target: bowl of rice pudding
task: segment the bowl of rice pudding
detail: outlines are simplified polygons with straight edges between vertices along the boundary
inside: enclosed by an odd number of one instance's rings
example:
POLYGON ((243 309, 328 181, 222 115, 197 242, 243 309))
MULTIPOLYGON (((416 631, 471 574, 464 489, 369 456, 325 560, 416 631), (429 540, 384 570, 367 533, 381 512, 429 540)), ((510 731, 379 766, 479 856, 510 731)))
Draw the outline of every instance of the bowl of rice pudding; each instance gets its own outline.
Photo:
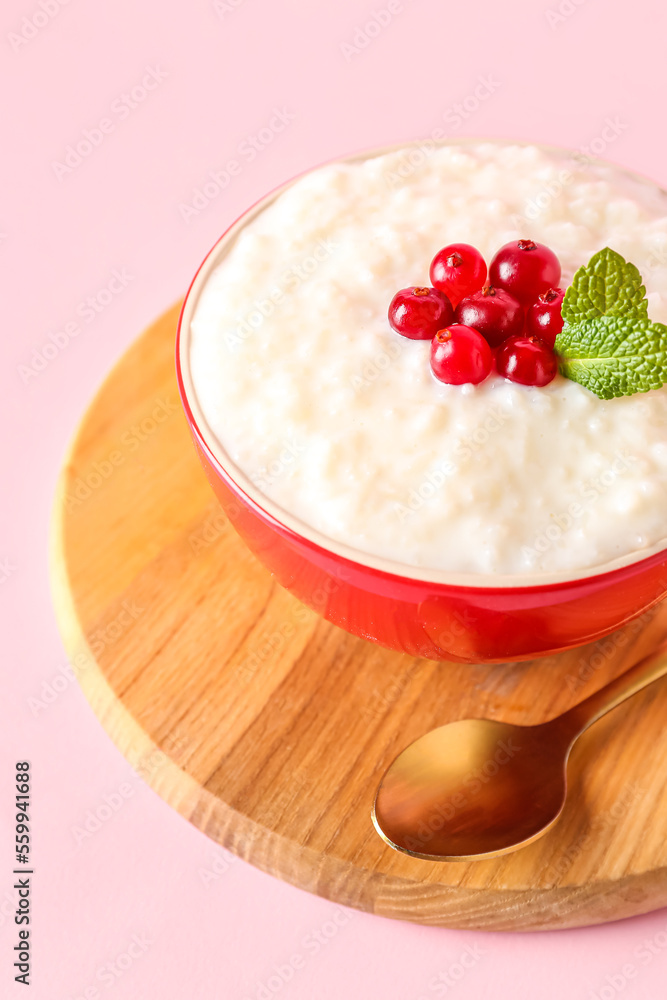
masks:
POLYGON ((561 287, 601 248, 609 245, 640 268, 653 321, 667 322, 667 194, 655 185, 617 167, 560 150, 511 142, 461 140, 436 145, 418 143, 329 163, 297 178, 261 200, 232 225, 208 254, 191 284, 180 317, 177 345, 178 385, 195 446, 213 490, 240 536, 283 586, 338 626, 367 639, 416 656, 474 662, 515 660, 550 654, 603 637, 667 595, 667 387, 606 400, 559 373, 546 385, 521 385, 494 371, 480 383, 446 384, 429 367, 430 342, 398 336, 387 320, 387 308, 398 288, 429 284, 429 263, 440 248, 457 240, 476 246, 487 261, 511 240, 535 240, 553 249, 562 267, 561 287))

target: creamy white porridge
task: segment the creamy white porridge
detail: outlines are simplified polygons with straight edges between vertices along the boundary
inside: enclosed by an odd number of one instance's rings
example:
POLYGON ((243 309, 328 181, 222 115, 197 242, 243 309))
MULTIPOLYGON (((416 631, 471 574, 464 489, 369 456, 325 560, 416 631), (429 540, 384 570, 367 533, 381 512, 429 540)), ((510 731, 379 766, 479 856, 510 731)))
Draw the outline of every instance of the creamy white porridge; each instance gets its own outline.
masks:
POLYGON ((525 387, 493 375, 479 385, 452 386, 436 381, 429 367, 429 341, 409 341, 390 330, 386 308, 398 288, 428 284, 429 261, 442 246, 456 241, 474 244, 489 261, 500 245, 523 236, 549 245, 561 259, 564 288, 575 270, 606 245, 637 265, 647 286, 650 318, 667 323, 667 198, 653 186, 633 180, 614 168, 564 158, 530 146, 481 143, 441 147, 420 157, 403 150, 359 162, 330 165, 303 176, 243 228, 202 289, 191 324, 190 369, 194 390, 207 424, 229 456, 272 501, 326 535, 361 551, 419 567, 480 574, 535 573, 586 569, 652 546, 667 536, 667 389, 604 401, 561 375, 545 388, 525 387))

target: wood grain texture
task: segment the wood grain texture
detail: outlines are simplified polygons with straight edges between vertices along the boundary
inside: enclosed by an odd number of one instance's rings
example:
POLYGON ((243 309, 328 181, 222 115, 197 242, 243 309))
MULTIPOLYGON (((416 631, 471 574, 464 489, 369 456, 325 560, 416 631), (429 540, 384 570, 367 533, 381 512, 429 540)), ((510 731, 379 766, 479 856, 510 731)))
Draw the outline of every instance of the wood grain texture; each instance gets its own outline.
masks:
POLYGON ((603 719, 577 744, 570 766, 570 794, 563 818, 549 834, 529 847, 504 858, 473 863, 432 863, 392 852, 375 833, 369 816, 374 793, 383 769, 408 742, 439 724, 472 715, 528 724, 546 720, 592 692, 651 649, 667 630, 667 610, 661 606, 607 639, 561 656, 512 665, 475 666, 419 660, 384 650, 329 625, 278 586, 242 543, 219 509, 196 458, 178 401, 173 360, 177 306, 144 333, 111 373, 84 418, 59 481, 52 532, 52 577, 56 610, 70 658, 91 705, 120 749, 163 798, 213 839, 269 873, 338 902, 386 916, 445 926, 519 930, 564 927, 614 920, 667 904, 667 683, 655 685, 603 719))

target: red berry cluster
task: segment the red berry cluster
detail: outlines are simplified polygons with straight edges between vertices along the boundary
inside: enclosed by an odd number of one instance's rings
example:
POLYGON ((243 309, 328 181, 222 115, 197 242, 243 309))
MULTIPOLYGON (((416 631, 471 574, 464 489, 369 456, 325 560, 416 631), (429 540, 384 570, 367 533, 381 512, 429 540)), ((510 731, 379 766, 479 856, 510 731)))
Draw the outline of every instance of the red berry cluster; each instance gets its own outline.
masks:
POLYGON ((477 248, 464 243, 448 245, 437 253, 430 266, 431 287, 408 287, 396 293, 389 306, 389 322, 396 332, 411 339, 432 340, 430 359, 432 372, 440 380, 449 384, 480 383, 493 369, 506 378, 526 385, 543 386, 552 381, 557 371, 557 360, 553 350, 554 342, 563 325, 561 310, 564 293, 559 286, 561 268, 557 256, 547 247, 530 240, 518 240, 504 245, 493 257, 488 268, 477 248))

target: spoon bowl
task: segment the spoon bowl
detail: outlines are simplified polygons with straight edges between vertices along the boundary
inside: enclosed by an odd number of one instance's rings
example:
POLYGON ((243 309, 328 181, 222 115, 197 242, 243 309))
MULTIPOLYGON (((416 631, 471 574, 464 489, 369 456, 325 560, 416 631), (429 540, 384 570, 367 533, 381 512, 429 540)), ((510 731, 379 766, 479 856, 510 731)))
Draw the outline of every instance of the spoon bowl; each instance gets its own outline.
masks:
POLYGON ((379 786, 372 814, 376 829, 388 844, 411 855, 432 860, 465 860, 494 857, 530 843, 551 827, 561 814, 566 798, 566 766, 572 740, 551 731, 549 723, 534 728, 481 719, 465 719, 437 728, 414 742, 395 759, 379 786))
POLYGON ((466 719, 449 723, 423 735, 398 755, 382 777, 371 813, 376 830, 389 846, 413 856, 436 861, 470 860, 497 857, 529 844, 548 831, 561 815, 567 795, 567 764, 574 741, 597 719, 667 673, 667 643, 585 700, 554 719, 532 727, 482 719, 466 719))

